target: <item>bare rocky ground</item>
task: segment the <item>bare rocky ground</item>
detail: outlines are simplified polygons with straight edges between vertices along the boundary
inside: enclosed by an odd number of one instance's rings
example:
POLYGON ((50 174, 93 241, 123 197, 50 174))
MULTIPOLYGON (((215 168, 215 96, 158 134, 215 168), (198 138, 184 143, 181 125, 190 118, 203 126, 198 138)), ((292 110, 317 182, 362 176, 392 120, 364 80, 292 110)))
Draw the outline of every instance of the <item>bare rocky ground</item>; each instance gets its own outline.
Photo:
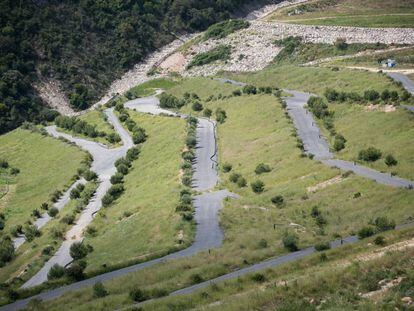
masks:
POLYGON ((61 89, 61 85, 58 81, 51 79, 45 79, 33 85, 35 89, 44 102, 45 102, 51 107, 56 110, 60 113, 64 115, 68 115, 74 113, 74 110, 70 107, 69 100, 61 89))

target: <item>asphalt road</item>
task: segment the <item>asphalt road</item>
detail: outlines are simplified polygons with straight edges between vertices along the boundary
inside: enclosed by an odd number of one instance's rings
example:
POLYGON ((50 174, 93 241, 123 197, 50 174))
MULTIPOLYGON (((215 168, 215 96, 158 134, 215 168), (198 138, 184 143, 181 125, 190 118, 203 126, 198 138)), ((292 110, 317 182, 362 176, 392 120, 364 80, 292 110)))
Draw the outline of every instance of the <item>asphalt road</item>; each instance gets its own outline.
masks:
POLYGON ((110 149, 103 145, 98 143, 79 138, 75 138, 68 134, 58 132, 54 126, 46 128, 49 134, 55 137, 61 136, 75 143, 82 148, 92 153, 93 159, 91 170, 97 173, 100 183, 95 194, 77 221, 66 234, 65 239, 58 250, 33 277, 23 284, 22 288, 27 288, 39 285, 47 280, 47 275, 51 267, 55 264, 65 266, 72 262, 72 258, 69 253, 70 247, 73 243, 83 240, 83 232, 93 219, 93 215, 102 207, 102 198, 111 186, 110 178, 116 171, 114 164, 116 160, 126 155, 127 150, 133 146, 133 142, 128 132, 122 126, 114 114, 112 108, 105 110, 109 122, 113 125, 115 130, 121 137, 123 144, 122 146, 114 149, 110 149))
MULTIPOLYGON (((401 82, 405 89, 409 92, 414 95, 414 82, 405 75, 400 73, 388 72, 387 75, 389 76, 393 79, 399 82, 401 82)), ((400 106, 412 112, 414 112, 414 106, 406 105, 402 105, 400 106)))
MULTIPOLYGON (((224 236, 219 224, 219 212, 224 198, 229 197, 236 198, 237 196, 225 190, 206 192, 194 197, 195 219, 197 224, 195 240, 191 246, 180 251, 152 260, 96 276, 92 278, 78 282, 33 296, 27 299, 20 300, 0 308, 0 310, 15 310, 24 308, 31 299, 51 300, 58 297, 67 292, 80 289, 84 287, 93 285, 99 281, 103 282, 118 277, 170 260, 191 256, 203 250, 207 250, 221 246, 224 236)), ((201 192, 211 190, 215 187, 218 177, 216 168, 217 160, 217 153, 214 122, 200 117, 197 132, 196 160, 193 165, 195 170, 193 186, 196 190, 201 192)), ((59 133, 52 127, 47 130, 54 136, 62 135, 89 151, 94 157, 93 168, 98 169, 101 174, 111 176, 112 169, 107 167, 104 163, 111 163, 107 158, 117 161, 118 152, 113 149, 107 149, 100 145, 83 139, 74 138, 69 135, 59 133), (95 152, 98 160, 102 159, 103 163, 95 163, 95 152), (102 151, 108 154, 102 155, 102 151), (116 156, 108 153, 113 152, 116 156)), ((69 254, 69 248, 74 240, 69 238, 69 243, 65 241, 59 250, 34 277, 24 284, 24 288, 37 285, 47 280, 47 273, 52 265, 57 262, 62 265, 69 263, 72 259, 69 254)), ((125 107, 141 112, 155 114, 179 115, 160 108, 158 99, 154 97, 148 97, 126 102, 125 107)), ((112 110, 106 110, 108 118, 123 139, 124 145, 128 145, 133 142, 125 141, 130 138, 127 132, 125 137, 119 132, 125 129, 118 130, 116 124, 120 125, 112 110)), ((81 230, 72 228, 70 232, 75 231, 79 235, 92 219, 87 217, 85 223, 81 230)), ((101 197, 100 189, 105 190, 102 195, 106 193, 105 179, 98 189, 97 197, 101 197)), ((101 206, 101 200, 95 199, 91 210, 97 210, 97 205, 101 206)), ((68 232, 67 239, 72 235, 68 232)))
POLYGON ((358 175, 375 181, 382 184, 390 186, 407 188, 411 186, 414 187, 414 182, 374 170, 357 164, 352 162, 336 159, 334 159, 334 155, 330 152, 329 146, 327 142, 320 132, 311 112, 310 112, 304 107, 312 94, 289 90, 285 90, 286 92, 291 94, 293 96, 284 98, 287 104, 287 109, 289 114, 293 120, 299 136, 302 139, 306 153, 314 155, 314 159, 319 160, 326 165, 330 167, 335 167, 347 171, 351 171, 358 175))
MULTIPOLYGON (((67 190, 59 199, 56 203, 53 204, 53 207, 57 208, 60 211, 70 200, 70 193, 74 187, 75 188, 78 184, 85 184, 86 180, 82 178, 73 183, 67 190)), ((47 212, 46 212, 41 215, 41 217, 36 219, 36 221, 32 224, 34 225, 39 229, 40 229, 50 221, 53 218, 49 216, 47 212)), ((15 250, 21 246, 25 241, 25 235, 21 235, 13 239, 13 241, 15 250)))

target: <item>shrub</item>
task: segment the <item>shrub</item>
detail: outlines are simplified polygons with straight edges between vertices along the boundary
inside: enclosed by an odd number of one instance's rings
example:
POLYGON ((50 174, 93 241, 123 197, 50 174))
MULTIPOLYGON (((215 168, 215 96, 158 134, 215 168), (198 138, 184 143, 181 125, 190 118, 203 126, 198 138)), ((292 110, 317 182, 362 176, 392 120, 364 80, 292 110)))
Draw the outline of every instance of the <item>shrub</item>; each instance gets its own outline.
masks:
POLYGON ((190 276, 190 280, 191 284, 196 284, 200 283, 204 281, 203 277, 199 274, 193 274, 190 276))
POLYGON ((86 180, 89 181, 96 180, 98 176, 97 175, 96 173, 90 170, 86 170, 83 175, 86 180))
POLYGON ((123 182, 124 175, 122 173, 118 172, 116 173, 115 174, 111 176, 110 180, 111 184, 118 184, 123 182))
POLYGON ((141 302, 146 300, 149 298, 147 294, 147 293, 142 290, 138 288, 133 288, 129 293, 130 298, 134 301, 137 302, 141 302))
POLYGON ((330 249, 331 247, 329 243, 330 242, 325 242, 327 243, 319 243, 315 245, 315 250, 320 251, 324 251, 330 249))
POLYGON ((379 99, 380 95, 377 91, 373 90, 368 90, 364 92, 364 99, 368 101, 375 101, 379 99))
POLYGON ((93 289, 93 296, 96 298, 100 298, 104 297, 108 295, 108 292, 102 283, 103 282, 98 282, 94 284, 93 289))
POLYGON ((208 51, 200 53, 195 56, 192 60, 187 67, 187 69, 189 69, 195 66, 203 66, 203 65, 211 63, 218 60, 227 60, 230 58, 231 50, 231 46, 227 45, 220 45, 208 51))
POLYGON ((256 170, 255 168, 255 173, 258 174, 266 173, 271 171, 271 169, 269 165, 263 163, 259 163, 261 164, 257 165, 256 170))
POLYGON ((48 210, 48 215, 51 217, 56 217, 59 212, 59 210, 55 207, 53 207, 48 210))
POLYGON ((224 163, 222 169, 223 172, 226 173, 230 172, 232 169, 232 165, 228 163, 224 163))
POLYGON ((20 170, 17 168, 13 167, 12 169, 11 167, 10 174, 14 176, 15 176, 20 173, 20 170))
POLYGON ((191 135, 189 135, 186 139, 186 143, 187 147, 191 149, 196 147, 197 143, 197 140, 195 136, 191 135))
POLYGON ((259 194, 263 192, 265 188, 265 187, 264 183, 260 180, 256 180, 256 181, 251 183, 251 187, 253 192, 259 194))
POLYGON ((160 97, 160 107, 163 108, 179 108, 183 105, 182 104, 178 98, 173 95, 165 93, 162 93, 160 97))
POLYGON ((113 196, 108 193, 107 193, 103 196, 102 201, 102 205, 105 207, 109 206, 114 200, 115 200, 113 196))
POLYGON ((224 123, 227 117, 226 113, 223 109, 219 108, 217 108, 215 112, 215 114, 217 122, 222 123, 220 124, 224 123))
POLYGON ((49 206, 48 203, 45 202, 41 204, 41 209, 44 210, 48 210, 49 206))
POLYGON ((380 150, 373 147, 369 147, 369 148, 360 151, 358 155, 358 159, 369 162, 374 162, 378 160, 382 156, 382 152, 380 150))
POLYGON ((322 215, 318 215, 315 219, 316 224, 320 227, 322 227, 327 224, 327 222, 326 218, 322 215))
POLYGON ((284 204, 284 200, 283 196, 279 195, 277 195, 273 197, 272 196, 271 201, 272 203, 278 206, 282 206, 284 204))
POLYGON ((193 103, 192 106, 192 110, 196 111, 198 112, 203 110, 203 105, 199 102, 197 101, 193 103))
POLYGON ((53 247, 49 245, 45 247, 42 251, 42 255, 50 255, 52 253, 53 249, 53 247))
POLYGON ((131 162, 137 159, 138 159, 140 152, 140 148, 138 147, 131 147, 127 152, 126 156, 126 160, 129 162, 131 162))
POLYGON ((6 169, 10 166, 9 165, 8 161, 4 160, 5 159, 0 159, 0 168, 2 168, 6 169))
POLYGON ((86 266, 86 263, 82 262, 73 262, 66 270, 66 274, 71 278, 77 281, 80 280, 84 279, 84 270, 86 266))
POLYGON ((234 183, 237 183, 238 179, 242 177, 240 174, 236 173, 232 173, 229 177, 229 180, 234 183))
POLYGON ((121 184, 114 184, 108 189, 108 193, 115 199, 119 197, 124 191, 124 186, 121 184))
POLYGON ((325 90, 324 94, 328 101, 337 101, 339 97, 339 93, 334 89, 329 88, 325 90))
POLYGON ((237 184, 240 188, 246 187, 247 186, 247 182, 245 178, 244 177, 240 177, 239 179, 238 177, 237 184))
POLYGON ((397 92, 395 91, 391 91, 390 94, 390 99, 393 101, 397 101, 399 100, 399 96, 397 92))
POLYGON ((205 108, 203 111, 203 115, 208 118, 210 118, 212 114, 212 110, 208 108, 205 108))
POLYGON ((258 244, 258 247, 261 248, 266 248, 268 247, 268 243, 266 239, 261 239, 258 244))
POLYGON ((64 216, 61 220, 62 223, 67 223, 65 224, 71 225, 73 224, 75 220, 75 215, 73 214, 68 215, 64 216))
POLYGON ((24 229, 24 232, 26 241, 30 242, 34 240, 35 238, 40 236, 41 234, 39 230, 36 226, 32 225, 26 225, 24 229))
POLYGON ((391 230, 393 230, 395 227, 396 226, 395 222, 396 221, 390 220, 386 217, 377 217, 374 222, 375 227, 377 232, 381 232, 391 230))
POLYGON ((76 199, 80 197, 80 193, 81 193, 78 188, 73 188, 70 193, 70 198, 72 199, 76 199))
POLYGON ((385 101, 389 99, 390 97, 390 93, 388 89, 386 89, 382 91, 381 95, 381 99, 385 101))
POLYGON ((54 203, 58 201, 62 194, 63 193, 59 190, 55 190, 51 195, 51 201, 54 202, 54 203))
POLYGON ((233 96, 241 96, 242 92, 238 89, 236 91, 235 89, 232 93, 233 96))
POLYGON ((286 233, 282 240, 283 242, 284 247, 291 251, 296 251, 298 250, 298 246, 297 245, 299 240, 297 235, 292 233, 286 233))
POLYGON ((15 252, 14 245, 12 240, 8 235, 4 235, 6 236, 1 237, 0 244, 0 267, 4 266, 4 264, 10 261, 14 258, 15 252))
POLYGON ((121 164, 116 167, 118 172, 119 173, 124 175, 128 174, 128 166, 122 163, 123 164, 121 164))
POLYGON ((133 140, 134 144, 140 144, 145 142, 147 138, 147 136, 144 129, 140 128, 135 128, 133 134, 133 140))
POLYGON ((50 269, 47 276, 49 280, 56 279, 58 279, 64 276, 66 271, 64 267, 63 267, 58 264, 54 264, 50 269))
POLYGON ((230 19, 213 25, 208 28, 205 33, 203 39, 206 40, 212 38, 218 39, 223 38, 236 31, 245 28, 249 27, 250 23, 247 21, 239 19, 230 19))
POLYGON ((323 99, 319 97, 311 96, 308 101, 307 103, 309 107, 312 112, 316 117, 321 119, 329 115, 331 113, 329 113, 327 104, 323 101, 323 99))
POLYGON ((13 237, 17 237, 21 234, 23 234, 23 230, 22 225, 15 225, 10 228, 10 232, 13 237))
POLYGON ((253 95, 257 94, 257 88, 255 86, 251 85, 247 85, 243 87, 243 93, 249 95, 253 95))
POLYGON ((346 139, 341 135, 339 134, 335 136, 334 145, 334 147, 335 151, 339 151, 345 148, 346 139))
POLYGON ((360 229, 357 234, 360 239, 363 239, 371 236, 375 234, 374 228, 370 226, 367 226, 360 229))
POLYGON ((393 155, 389 154, 385 157, 385 164, 388 166, 394 166, 398 164, 398 162, 394 157, 393 155))
POLYGON ((256 282, 261 283, 265 282, 266 280, 266 278, 264 274, 260 273, 256 273, 252 275, 251 279, 256 282))
POLYGON ((107 139, 109 143, 113 143, 111 144, 117 143, 121 141, 121 137, 116 133, 111 133, 107 135, 107 139))
POLYGON ((375 245, 384 246, 386 243, 385 238, 382 236, 378 236, 373 240, 375 241, 373 241, 375 245))
POLYGON ((32 211, 32 216, 36 218, 40 218, 41 217, 41 213, 40 212, 37 208, 32 211))
POLYGON ((75 260, 78 260, 84 258, 88 254, 89 250, 87 246, 81 242, 74 242, 70 247, 70 253, 71 257, 75 260))

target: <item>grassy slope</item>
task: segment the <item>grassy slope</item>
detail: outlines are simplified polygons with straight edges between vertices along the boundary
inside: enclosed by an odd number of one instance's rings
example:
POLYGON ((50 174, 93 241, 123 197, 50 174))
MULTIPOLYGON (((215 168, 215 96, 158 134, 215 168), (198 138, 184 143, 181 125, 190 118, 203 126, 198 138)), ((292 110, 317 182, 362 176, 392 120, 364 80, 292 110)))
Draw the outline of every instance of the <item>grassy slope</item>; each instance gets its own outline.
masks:
POLYGON ((109 266, 145 258, 145 255, 156 256, 166 252, 170 248, 176 246, 177 231, 184 228, 186 242, 191 239, 188 226, 183 224, 174 210, 179 198, 179 168, 181 161, 181 154, 185 141, 185 123, 181 119, 151 116, 131 112, 132 118, 147 131, 148 139, 144 144, 139 159, 134 161, 132 170, 125 178, 125 185, 126 191, 116 203, 99 213, 92 224, 98 231, 96 238, 88 237, 85 241, 94 247, 94 251, 88 257, 88 271, 99 269, 101 265, 105 263, 109 266), (133 215, 127 217, 123 216, 125 212, 129 212, 133 215))
POLYGON ((398 51, 392 51, 384 53, 373 55, 362 56, 333 62, 331 64, 337 65, 348 66, 357 66, 374 67, 378 67, 378 60, 381 59, 389 59, 389 58, 397 60, 397 69, 406 68, 410 68, 408 69, 414 68, 414 48, 407 49, 398 51))
POLYGON ((389 113, 378 111, 366 111, 365 107, 360 105, 339 104, 337 105, 330 105, 330 109, 335 112, 334 119, 336 131, 342 134, 347 139, 346 148, 337 154, 338 158, 357 161, 358 152, 362 149, 373 146, 379 149, 383 152, 383 158, 373 163, 365 163, 363 164, 381 171, 394 172, 399 176, 414 180, 414 147, 412 143, 412 138, 414 134, 414 115, 405 109, 397 109, 397 111, 389 113), (387 154, 393 154, 395 158, 399 161, 397 166, 387 167, 384 162, 384 159, 387 154))
POLYGON ((48 201, 51 193, 57 189, 61 190, 70 185, 72 178, 76 173, 78 167, 79 167, 84 155, 78 148, 59 141, 50 137, 44 137, 36 133, 31 133, 25 130, 18 129, 0 137, 0 158, 5 158, 12 166, 20 169, 20 173, 16 179, 16 184, 12 194, 7 200, 6 204, 1 206, 6 216, 6 230, 12 225, 24 223, 29 218, 31 213, 34 208, 40 208, 41 203, 48 201))
POLYGON ((288 7, 280 10, 270 16, 270 20, 287 21, 294 23, 314 25, 332 25, 364 27, 413 27, 414 23, 414 2, 411 0, 401 0, 397 1, 389 0, 378 1, 374 0, 341 0, 337 1, 317 0, 308 4, 288 7), (301 14, 289 16, 288 13, 292 11, 295 7, 304 12, 301 14))
MULTIPOLYGON (((18 129, 0 137, 0 158, 6 158, 12 166, 19 168, 20 172, 11 188, 10 194, 6 195, 0 202, 1 211, 6 214, 6 227, 3 232, 9 232, 10 227, 15 224, 24 224, 27 220, 31 219, 30 214, 34 208, 40 208, 41 203, 49 201, 50 194, 57 189, 63 189, 71 184, 76 171, 85 155, 82 151, 75 147, 49 137, 44 137, 39 134, 24 130, 18 129)), ((29 243, 25 243, 19 248, 14 260, 0 270, 0 281, 3 282, 18 275, 23 269, 27 269, 27 273, 21 278, 25 280, 40 268, 47 256, 42 256, 41 251, 47 245, 53 245, 55 249, 59 243, 52 238, 50 234, 51 229, 58 227, 63 228, 58 219, 49 222, 42 230, 42 236, 29 243)), ((71 202, 60 214, 61 218, 74 207, 71 202)))
POLYGON ((285 88, 311 92, 319 94, 323 94, 326 88, 333 88, 343 91, 355 91, 361 93, 368 89, 374 89, 381 91, 385 88, 392 90, 403 90, 395 85, 391 80, 380 74, 369 72, 344 69, 337 71, 333 71, 328 68, 297 67, 288 65, 283 66, 272 65, 262 71, 251 74, 249 73, 223 73, 222 75, 226 77, 254 84, 258 86, 275 86, 285 88))
MULTIPOLYGON (((236 171, 242 173, 249 182, 257 178, 253 170, 258 163, 263 162, 270 164, 273 168, 272 172, 260 177, 266 184, 267 191, 260 195, 253 194, 250 188, 240 189, 227 182, 227 174, 221 174, 224 186, 241 195, 240 199, 227 201, 221 213, 221 224, 225 231, 225 241, 221 248, 213 251, 211 255, 201 253, 191 258, 168 262, 107 283, 108 288, 112 295, 99 301, 91 299, 91 289, 66 295, 58 302, 68 304, 76 300, 78 309, 97 308, 109 308, 131 303, 127 292, 135 286, 148 289, 165 289, 169 291, 192 283, 191 274, 198 274, 207 279, 256 261, 287 252, 281 247, 281 237, 286 230, 293 231, 293 227, 289 226, 292 221, 305 227, 304 232, 298 231, 301 246, 312 244, 319 240, 330 240, 335 233, 345 234, 351 233, 367 223, 369 219, 381 215, 386 215, 400 222, 413 215, 410 203, 413 199, 413 192, 383 186, 353 175, 340 183, 312 193, 307 193, 306 187, 315 185, 322 181, 338 175, 339 171, 327 168, 307 158, 300 158, 295 139, 291 136, 292 125, 287 122, 281 109, 275 98, 271 96, 243 96, 224 101, 206 104, 212 108, 219 106, 225 109, 229 117, 225 124, 219 125, 218 134, 220 141, 220 161, 232 163, 236 171), (312 206, 318 204, 328 222, 325 236, 315 235, 317 228, 309 213, 312 206), (281 209, 272 206, 269 199, 276 194, 282 194, 287 202, 285 208, 281 209), (268 240, 268 248, 260 248, 258 243, 261 238, 268 240), (362 198, 353 199, 353 194, 358 191, 362 192, 362 198), (274 223, 278 224, 275 231, 273 227, 274 223), (79 301, 84 302, 80 308, 79 301)), ((184 86, 171 89, 176 94, 192 91, 184 86)), ((193 81, 191 87, 198 87, 201 91, 204 80, 193 81)))

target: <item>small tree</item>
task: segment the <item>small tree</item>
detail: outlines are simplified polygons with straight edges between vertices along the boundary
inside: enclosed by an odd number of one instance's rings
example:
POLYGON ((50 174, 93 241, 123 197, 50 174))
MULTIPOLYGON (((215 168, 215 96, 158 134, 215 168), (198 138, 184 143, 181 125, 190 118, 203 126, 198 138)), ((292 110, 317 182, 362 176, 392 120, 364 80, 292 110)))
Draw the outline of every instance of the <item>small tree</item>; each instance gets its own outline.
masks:
POLYGON ((24 229, 24 233, 25 235, 26 241, 30 242, 34 240, 34 238, 38 237, 42 234, 41 233, 37 227, 33 225, 26 225, 24 229))
POLYGON ((375 234, 374 228, 370 227, 372 226, 362 227, 358 232, 358 237, 361 239, 363 239, 371 236, 375 234))
POLYGON ((232 169, 232 165, 228 163, 224 163, 222 169, 223 172, 226 173, 231 171, 232 169))
POLYGON ((277 195, 273 197, 272 196, 271 201, 272 203, 280 207, 281 206, 284 204, 284 200, 283 196, 279 195, 277 195))
POLYGON ((64 276, 66 271, 64 267, 63 267, 58 264, 54 264, 50 269, 47 276, 49 280, 56 279, 60 278, 64 276))
POLYGON ((237 184, 240 188, 246 187, 247 186, 247 182, 245 178, 244 177, 240 177, 239 179, 238 177, 237 184))
POLYGON ((70 193, 70 198, 72 199, 76 199, 80 197, 80 195, 81 191, 77 188, 73 188, 70 193))
POLYGON ((205 108, 203 111, 203 115, 208 118, 210 118, 212 114, 212 110, 208 108, 205 108))
POLYGON ((318 251, 323 251, 327 250, 331 248, 330 244, 327 242, 325 243, 319 243, 315 245, 315 249, 318 251))
POLYGON ((51 217, 56 217, 58 215, 59 211, 56 207, 51 207, 48 211, 48 215, 51 217))
POLYGON ((75 260, 78 260, 83 258, 86 257, 89 251, 88 247, 84 244, 81 242, 74 242, 70 247, 70 253, 71 257, 75 260))
POLYGON ((135 288, 130 291, 129 295, 132 300, 136 302, 140 302, 144 301, 148 299, 148 297, 147 293, 142 290, 138 288, 135 288))
POLYGON ((384 89, 386 90, 383 90, 381 94, 381 98, 383 101, 387 101, 390 97, 390 93, 388 89, 384 89))
POLYGON ((115 174, 111 176, 110 180, 111 184, 118 184, 123 182, 124 175, 122 173, 118 172, 116 173, 115 174))
POLYGON ((192 106, 192 110, 196 111, 197 112, 202 111, 203 109, 203 105, 199 102, 197 101, 193 103, 192 106))
POLYGON ((385 164, 388 166, 394 166, 398 164, 398 162, 394 157, 393 155, 389 154, 385 157, 385 164))
POLYGON ((100 298, 104 297, 108 295, 108 292, 102 283, 103 282, 98 282, 94 284, 93 289, 93 293, 94 297, 99 298, 100 298))
POLYGON ((257 94, 257 88, 255 86, 251 85, 247 85, 243 87, 243 93, 246 94, 250 95, 251 94, 257 94))
POLYGON ((215 112, 217 122, 222 123, 220 124, 224 123, 227 117, 226 113, 223 109, 219 108, 217 108, 215 112))
POLYGON ((261 164, 258 164, 255 170, 255 173, 258 174, 266 173, 271 171, 271 169, 269 165, 263 163, 259 163, 261 164))
POLYGON ((10 261, 14 258, 15 252, 14 245, 12 239, 7 235, 6 235, 1 238, 0 243, 0 267, 4 266, 4 264, 10 261))
POLYGON ((264 183, 260 180, 257 180, 251 183, 251 187, 253 192, 259 194, 263 192, 265 188, 265 187, 264 183))
POLYGON ((298 242, 299 240, 297 235, 292 233, 286 233, 282 240, 283 242, 284 247, 291 251, 297 251, 298 249, 298 242))
POLYGON ((382 152, 380 150, 373 147, 369 147, 369 148, 360 151, 358 155, 358 159, 369 162, 374 162, 378 160, 382 156, 382 152))
POLYGON ((364 99, 368 101, 375 101, 379 99, 380 95, 377 91, 373 90, 368 90, 364 92, 364 99))
POLYGON ((234 183, 237 183, 238 179, 242 176, 241 175, 237 173, 233 173, 229 176, 229 180, 234 183))

